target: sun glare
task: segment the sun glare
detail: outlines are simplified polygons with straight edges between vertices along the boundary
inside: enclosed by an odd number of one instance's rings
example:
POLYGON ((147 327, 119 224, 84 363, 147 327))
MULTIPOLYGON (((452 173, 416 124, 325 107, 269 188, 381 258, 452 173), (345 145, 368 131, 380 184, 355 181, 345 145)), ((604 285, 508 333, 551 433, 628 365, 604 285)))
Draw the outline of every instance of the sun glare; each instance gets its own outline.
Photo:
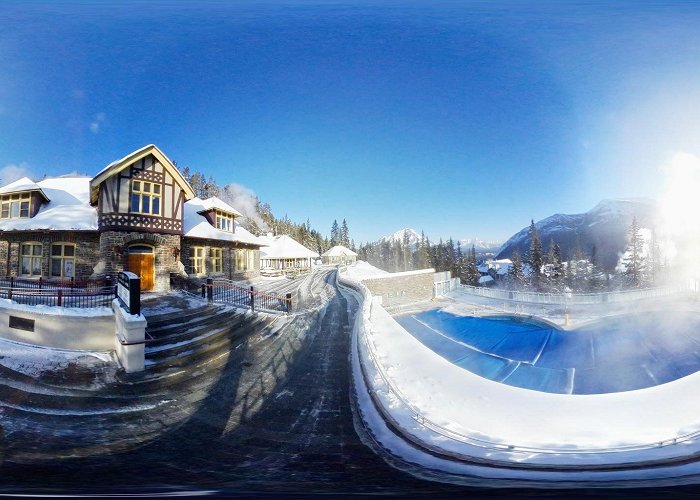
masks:
POLYGON ((663 219, 663 230, 667 240, 675 250, 675 255, 669 255, 675 259, 674 265, 684 267, 693 263, 700 247, 700 192, 700 158, 692 154, 682 152, 678 152, 662 168, 665 178, 665 183, 660 200, 661 211, 663 219))

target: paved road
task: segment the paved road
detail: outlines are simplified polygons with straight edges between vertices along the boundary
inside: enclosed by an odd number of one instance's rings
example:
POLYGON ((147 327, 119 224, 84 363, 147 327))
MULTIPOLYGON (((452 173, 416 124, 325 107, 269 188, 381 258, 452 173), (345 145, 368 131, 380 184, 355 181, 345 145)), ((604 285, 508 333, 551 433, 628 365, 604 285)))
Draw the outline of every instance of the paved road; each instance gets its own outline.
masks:
MULTIPOLYGON (((507 496, 534 494, 525 490, 478 490, 418 479, 389 465, 364 444, 356 431, 349 362, 351 312, 357 308, 340 294, 334 285, 334 271, 323 271, 304 279, 300 289, 300 298, 313 312, 297 314, 278 332, 259 332, 232 345, 220 366, 212 364, 207 383, 198 382, 189 389, 175 395, 179 409, 186 417, 175 427, 164 425, 167 430, 156 439, 133 451, 89 458, 63 460, 46 465, 5 463, 0 468, 0 492, 105 493, 165 492, 172 493, 180 491, 254 495, 362 494, 441 497, 450 495, 507 496)), ((144 426, 166 417, 152 412, 144 426)), ((565 492, 553 491, 536 494, 557 498, 565 492)), ((566 492, 570 496, 586 496, 589 492, 579 490, 566 492)), ((672 489, 673 497, 684 492, 672 489)), ((660 491, 649 491, 657 497, 660 491)), ((632 492, 623 490, 622 497, 632 492)))
MULTIPOLYGON (((0 491, 47 489, 51 491, 141 491, 162 489, 211 490, 232 492, 361 493, 454 492, 452 487, 416 479, 389 466, 359 439, 354 427, 349 360, 350 333, 347 301, 334 287, 334 271, 324 271, 307 279, 300 293, 309 308, 327 300, 326 307, 316 307, 314 312, 295 315, 284 328, 273 334, 263 333, 233 345, 224 366, 211 372, 211 384, 197 384, 206 388, 206 395, 196 388, 189 393, 174 395, 180 400, 182 411, 190 414, 184 423, 137 450, 117 455, 69 460, 42 466, 6 464, 1 468, 0 491)), ((158 420, 157 413, 147 417, 158 420)))

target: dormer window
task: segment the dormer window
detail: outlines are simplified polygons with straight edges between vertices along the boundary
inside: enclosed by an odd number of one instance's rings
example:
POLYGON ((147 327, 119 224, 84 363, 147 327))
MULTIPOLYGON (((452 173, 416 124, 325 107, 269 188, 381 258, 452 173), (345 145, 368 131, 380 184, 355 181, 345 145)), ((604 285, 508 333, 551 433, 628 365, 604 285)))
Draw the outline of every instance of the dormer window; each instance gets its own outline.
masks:
POLYGON ((31 193, 20 193, 4 195, 0 196, 0 218, 4 219, 13 218, 29 218, 31 211, 31 193))
POLYGON ((132 183, 131 208, 131 213, 138 213, 152 215, 161 215, 161 184, 138 180, 134 180, 132 183))
POLYGON ((215 223, 217 229, 228 232, 234 232, 234 216, 230 214, 217 210, 215 211, 216 225, 215 223))

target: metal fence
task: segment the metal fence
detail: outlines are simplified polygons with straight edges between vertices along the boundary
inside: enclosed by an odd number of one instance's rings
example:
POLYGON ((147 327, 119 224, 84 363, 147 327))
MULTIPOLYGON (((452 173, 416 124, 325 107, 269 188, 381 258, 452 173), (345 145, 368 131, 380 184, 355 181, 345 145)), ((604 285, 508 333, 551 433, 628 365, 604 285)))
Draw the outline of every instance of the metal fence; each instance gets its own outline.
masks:
POLYGON ((216 302, 232 304, 237 306, 251 309, 253 311, 260 311, 278 313, 290 313, 292 309, 292 296, 290 292, 285 295, 268 292, 256 291, 253 286, 248 287, 243 287, 229 280, 223 279, 207 279, 206 284, 201 284, 201 293, 202 297, 206 298, 211 302, 216 302))
POLYGON ((60 289, 67 290, 90 290, 95 291, 116 285, 116 280, 111 276, 106 276, 102 278, 94 280, 90 280, 80 279, 72 277, 68 278, 47 278, 43 277, 35 278, 29 278, 13 276, 0 277, 0 287, 18 289, 47 290, 56 290, 60 289))
POLYGON ((677 287, 668 287, 584 294, 562 293, 543 293, 527 291, 514 291, 465 285, 460 285, 459 289, 462 293, 501 300, 507 300, 543 304, 568 305, 578 305, 627 302, 640 299, 666 297, 680 293, 687 292, 687 288, 677 287))
POLYGON ((65 289, 61 288, 47 289, 37 289, 18 287, 0 287, 0 298, 8 299, 20 304, 33 305, 41 305, 61 307, 89 308, 98 307, 110 307, 112 301, 116 296, 116 285, 94 290, 65 289))

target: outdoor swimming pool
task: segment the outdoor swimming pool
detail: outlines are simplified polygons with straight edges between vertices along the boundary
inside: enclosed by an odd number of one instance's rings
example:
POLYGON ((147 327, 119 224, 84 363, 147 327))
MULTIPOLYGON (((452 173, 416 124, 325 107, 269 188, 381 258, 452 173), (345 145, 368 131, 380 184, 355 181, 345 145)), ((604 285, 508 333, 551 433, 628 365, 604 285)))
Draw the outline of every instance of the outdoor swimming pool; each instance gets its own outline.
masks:
POLYGON ((642 313, 620 316, 570 331, 563 331, 543 323, 509 316, 485 318, 459 316, 440 310, 433 310, 415 314, 406 314, 395 318, 404 328, 425 345, 454 364, 483 377, 517 387, 553 393, 578 394, 598 394, 635 390, 672 381, 700 370, 700 314, 688 312, 668 313, 642 313))

